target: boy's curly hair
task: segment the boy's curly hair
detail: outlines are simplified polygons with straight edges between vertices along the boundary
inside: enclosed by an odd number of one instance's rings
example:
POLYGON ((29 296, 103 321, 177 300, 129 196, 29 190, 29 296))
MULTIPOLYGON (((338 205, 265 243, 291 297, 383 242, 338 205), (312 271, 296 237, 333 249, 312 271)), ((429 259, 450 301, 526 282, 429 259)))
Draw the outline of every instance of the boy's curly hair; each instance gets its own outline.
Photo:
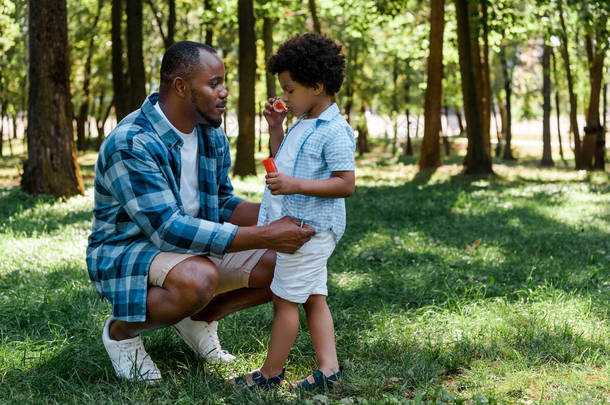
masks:
POLYGON ((342 53, 342 46, 331 39, 312 33, 306 33, 292 38, 281 45, 275 55, 271 56, 267 64, 268 71, 272 74, 276 74, 288 71, 292 80, 309 87, 314 87, 316 83, 323 83, 326 94, 333 96, 338 92, 343 82, 345 69, 345 57, 342 53))

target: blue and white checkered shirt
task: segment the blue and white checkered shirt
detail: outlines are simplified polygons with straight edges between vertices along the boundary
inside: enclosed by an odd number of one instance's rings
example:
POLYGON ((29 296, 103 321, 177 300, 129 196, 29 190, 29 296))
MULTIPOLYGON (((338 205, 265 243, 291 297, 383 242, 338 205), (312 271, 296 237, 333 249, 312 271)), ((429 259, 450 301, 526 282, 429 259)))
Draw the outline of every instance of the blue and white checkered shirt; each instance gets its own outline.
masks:
POLYGON ((194 218, 185 213, 179 192, 181 167, 180 152, 183 142, 154 108, 159 96, 156 92, 148 97, 140 108, 123 119, 102 144, 95 169, 93 225, 87 248, 87 264, 90 277, 98 294, 112 303, 114 316, 123 321, 141 322, 146 320, 146 303, 148 270, 153 258, 161 251, 222 256, 233 240, 238 227, 228 222, 234 209, 242 200, 234 196, 229 176, 231 161, 228 141, 222 129, 197 125, 199 165, 200 217, 194 218))
MULTIPOLYGON (((291 177, 318 180, 323 180, 331 178, 334 171, 354 171, 354 161, 355 143, 352 129, 340 113, 338 106, 334 103, 321 114, 317 118, 314 124, 302 133, 298 143, 297 152, 291 177)), ((345 205, 343 198, 322 198, 296 194, 283 196, 280 217, 288 216, 298 219, 311 226, 318 232, 331 230, 337 243, 345 231, 346 222, 345 205)), ((267 211, 269 206, 271 194, 266 186, 259 214, 258 225, 262 226, 279 218, 270 218, 267 211)), ((299 119, 287 132, 287 136, 294 127, 300 123, 305 116, 299 119)), ((277 153, 281 153, 283 142, 277 153)))

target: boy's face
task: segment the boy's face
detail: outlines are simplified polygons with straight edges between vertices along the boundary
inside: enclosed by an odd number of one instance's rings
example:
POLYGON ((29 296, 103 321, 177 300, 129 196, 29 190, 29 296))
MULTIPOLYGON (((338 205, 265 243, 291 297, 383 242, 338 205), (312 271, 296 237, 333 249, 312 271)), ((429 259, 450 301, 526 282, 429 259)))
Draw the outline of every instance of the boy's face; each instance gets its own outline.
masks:
POLYGON ((288 71, 284 71, 277 75, 283 92, 283 97, 282 99, 290 112, 297 116, 308 114, 317 101, 316 97, 320 94, 320 90, 315 89, 311 87, 305 86, 293 80, 292 79, 288 71))

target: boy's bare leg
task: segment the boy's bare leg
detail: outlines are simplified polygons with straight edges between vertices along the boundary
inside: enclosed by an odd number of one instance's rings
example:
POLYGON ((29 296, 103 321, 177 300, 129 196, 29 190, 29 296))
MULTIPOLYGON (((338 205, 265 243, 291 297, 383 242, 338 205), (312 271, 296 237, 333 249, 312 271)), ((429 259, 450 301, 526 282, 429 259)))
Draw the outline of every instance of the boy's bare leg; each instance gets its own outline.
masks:
POLYGON ((306 312, 308 325, 313 345, 319 365, 319 369, 324 375, 329 376, 339 371, 334 335, 334 328, 332 316, 326 301, 326 296, 322 295, 311 295, 306 302, 304 306, 306 312))
POLYGON ((298 311, 298 304, 283 299, 273 295, 274 309, 274 315, 270 341, 266 359, 260 371, 265 378, 275 377, 282 372, 285 362, 294 343, 299 326, 298 311))

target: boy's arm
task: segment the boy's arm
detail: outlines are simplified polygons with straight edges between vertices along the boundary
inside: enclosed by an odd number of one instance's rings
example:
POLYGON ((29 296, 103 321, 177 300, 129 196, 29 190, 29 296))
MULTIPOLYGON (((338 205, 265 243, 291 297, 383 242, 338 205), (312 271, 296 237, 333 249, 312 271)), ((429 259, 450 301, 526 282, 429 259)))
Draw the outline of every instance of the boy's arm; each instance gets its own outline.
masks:
POLYGON ((279 173, 269 173, 266 177, 266 182, 272 195, 299 194, 323 198, 343 198, 351 196, 354 192, 355 188, 355 175, 353 170, 348 171, 334 171, 331 178, 324 180, 299 179, 279 173))

